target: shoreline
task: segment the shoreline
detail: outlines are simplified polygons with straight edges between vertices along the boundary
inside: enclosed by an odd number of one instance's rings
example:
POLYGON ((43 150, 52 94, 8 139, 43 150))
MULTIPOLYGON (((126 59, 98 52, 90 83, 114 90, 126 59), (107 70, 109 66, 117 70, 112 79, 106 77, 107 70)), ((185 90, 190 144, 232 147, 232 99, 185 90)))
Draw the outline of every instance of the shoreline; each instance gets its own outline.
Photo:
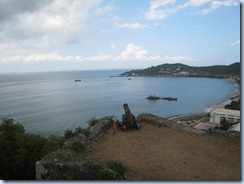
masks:
POLYGON ((225 106, 229 104, 233 101, 237 101, 240 100, 240 84, 238 80, 234 78, 226 78, 226 80, 229 80, 235 82, 236 86, 232 94, 225 100, 224 101, 213 105, 208 108, 208 112, 210 112, 219 108, 222 109, 224 109, 225 106))
POLYGON ((234 90, 232 95, 225 100, 219 103, 214 104, 205 109, 205 111, 197 113, 179 114, 167 117, 166 118, 172 121, 176 121, 182 119, 187 119, 196 117, 201 116, 205 116, 213 111, 217 109, 224 109, 225 106, 229 104, 233 101, 237 101, 240 100, 240 84, 238 80, 233 78, 225 78, 225 80, 229 80, 235 82, 236 84, 236 86, 234 90))

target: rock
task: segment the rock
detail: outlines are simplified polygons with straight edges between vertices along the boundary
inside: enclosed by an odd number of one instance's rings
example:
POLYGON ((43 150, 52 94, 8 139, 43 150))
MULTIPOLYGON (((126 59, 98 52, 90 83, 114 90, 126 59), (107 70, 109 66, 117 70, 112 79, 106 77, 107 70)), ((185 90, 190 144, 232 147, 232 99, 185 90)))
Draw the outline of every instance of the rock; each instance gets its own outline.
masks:
POLYGON ((90 134, 87 138, 84 134, 79 134, 71 138, 65 142, 61 148, 54 152, 44 157, 40 160, 36 162, 36 179, 39 180, 99 180, 106 179, 104 180, 115 179, 125 179, 128 172, 129 172, 129 168, 124 164, 122 162, 106 160, 102 158, 86 157, 85 154, 76 154, 71 148, 72 145, 77 142, 85 145, 87 152, 95 145, 98 138, 103 136, 106 130, 112 127, 112 116, 108 116, 99 120, 94 126, 90 127, 90 134))

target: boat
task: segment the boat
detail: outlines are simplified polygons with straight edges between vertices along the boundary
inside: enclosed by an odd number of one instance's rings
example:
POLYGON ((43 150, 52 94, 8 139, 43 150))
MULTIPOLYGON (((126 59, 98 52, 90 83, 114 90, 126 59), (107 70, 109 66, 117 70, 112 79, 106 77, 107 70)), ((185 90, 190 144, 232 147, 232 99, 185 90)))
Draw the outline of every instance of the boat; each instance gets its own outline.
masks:
POLYGON ((81 82, 81 80, 79 79, 77 79, 73 81, 77 82, 81 82))
POLYGON ((151 95, 149 96, 145 99, 152 100, 159 100, 159 99, 163 100, 176 101, 177 101, 177 98, 170 97, 166 97, 162 98, 158 96, 154 95, 151 95))
POLYGON ((131 78, 128 78, 128 80, 131 80, 131 78))
POLYGON ((176 101, 177 99, 178 98, 169 97, 160 98, 163 100, 171 100, 169 101, 173 100, 176 101))
POLYGON ((159 100, 160 98, 160 97, 155 95, 151 95, 149 96, 145 99, 152 100, 159 100))

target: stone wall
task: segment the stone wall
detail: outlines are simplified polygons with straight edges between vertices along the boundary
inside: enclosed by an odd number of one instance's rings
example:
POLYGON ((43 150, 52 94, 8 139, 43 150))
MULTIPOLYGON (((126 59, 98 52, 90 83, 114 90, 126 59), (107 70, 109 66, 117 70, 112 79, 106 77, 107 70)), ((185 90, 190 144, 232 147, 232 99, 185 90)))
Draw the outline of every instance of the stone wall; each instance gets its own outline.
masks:
MULTIPOLYGON (((94 157, 89 157, 87 153, 95 146, 98 139, 103 136, 107 129, 111 128, 113 125, 113 116, 109 116, 99 120, 94 126, 90 127, 90 133, 88 137, 83 134, 79 134, 66 141, 62 147, 56 151, 44 157, 40 160, 36 162, 36 179, 39 180, 106 180, 125 179, 130 170, 124 163, 118 161, 106 160, 102 158, 94 157), (78 143, 85 147, 85 151, 77 153, 71 148, 74 143, 78 143)), ((176 123, 164 118, 147 113, 143 113, 137 116, 137 121, 139 122, 148 123, 160 127, 180 129, 191 132, 196 133, 207 133, 200 130, 197 130, 191 127, 176 123)), ((220 131, 217 130, 210 133, 213 134, 221 134, 225 136, 232 137, 239 137, 240 133, 236 132, 232 132, 220 131)))
POLYGON ((36 179, 39 180, 97 180, 106 179, 104 180, 113 179, 125 179, 126 175, 129 170, 127 166, 121 162, 108 160, 101 158, 89 157, 85 155, 88 151, 92 149, 98 138, 103 136, 106 130, 112 127, 113 122, 112 120, 112 116, 108 116, 99 120, 94 126, 90 127, 90 133, 88 137, 83 134, 79 134, 66 141, 62 147, 56 151, 44 157, 40 160, 36 162, 36 179), (85 151, 79 152, 78 153, 71 149, 74 143, 80 143, 77 145, 84 145, 85 151))
POLYGON ((143 113, 139 115, 138 114, 137 121, 147 122, 145 123, 147 123, 161 127, 171 128, 180 129, 188 131, 195 133, 203 133, 205 132, 192 128, 192 127, 181 124, 179 124, 164 118, 151 114, 147 113, 143 113))

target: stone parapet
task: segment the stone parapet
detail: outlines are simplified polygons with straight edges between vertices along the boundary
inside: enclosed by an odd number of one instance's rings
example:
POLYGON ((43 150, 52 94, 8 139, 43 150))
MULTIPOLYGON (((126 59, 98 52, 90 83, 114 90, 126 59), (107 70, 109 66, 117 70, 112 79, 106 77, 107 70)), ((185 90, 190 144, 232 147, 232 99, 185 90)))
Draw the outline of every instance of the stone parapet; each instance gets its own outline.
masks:
POLYGON ((85 154, 90 151, 98 139, 104 135, 105 131, 111 127, 113 123, 112 116, 101 118, 94 126, 90 127, 90 133, 88 137, 83 134, 79 134, 73 137, 66 141, 62 147, 56 151, 44 157, 40 160, 36 162, 36 179, 39 180, 92 180, 125 179, 127 171, 129 170, 127 166, 121 162, 117 161, 106 160, 102 158, 94 157, 89 157, 85 154), (75 143, 79 143, 78 145, 84 146, 85 152, 76 152, 72 149, 72 145, 75 143))

